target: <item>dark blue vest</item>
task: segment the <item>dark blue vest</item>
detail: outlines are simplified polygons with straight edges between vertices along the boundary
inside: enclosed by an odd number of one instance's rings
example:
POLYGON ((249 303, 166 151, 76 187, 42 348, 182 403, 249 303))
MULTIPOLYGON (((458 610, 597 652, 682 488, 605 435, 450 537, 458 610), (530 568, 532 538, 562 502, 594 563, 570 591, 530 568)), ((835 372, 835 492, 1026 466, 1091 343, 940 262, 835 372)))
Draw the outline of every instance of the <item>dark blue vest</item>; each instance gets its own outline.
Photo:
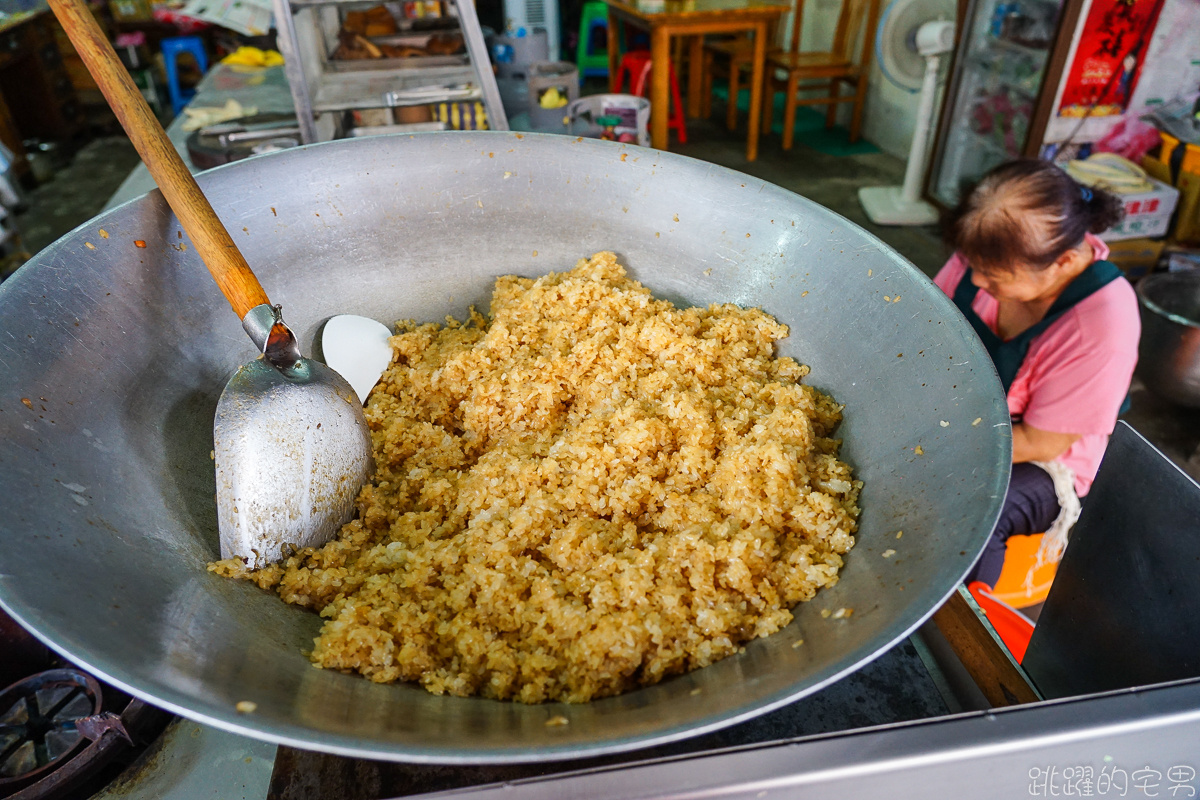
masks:
MULTIPOLYGON (((979 289, 971 281, 972 272, 969 268, 959 282, 952 300, 969 322, 983 343, 997 370, 1006 394, 1027 354, 1031 342, 1072 307, 1110 282, 1123 276, 1121 269, 1111 262, 1103 260, 1094 262, 1070 283, 1053 303, 1042 320, 1009 340, 1003 340, 987 326, 971 307, 979 289)), ((1127 397, 1120 410, 1122 414, 1129 409, 1130 401, 1127 397)))

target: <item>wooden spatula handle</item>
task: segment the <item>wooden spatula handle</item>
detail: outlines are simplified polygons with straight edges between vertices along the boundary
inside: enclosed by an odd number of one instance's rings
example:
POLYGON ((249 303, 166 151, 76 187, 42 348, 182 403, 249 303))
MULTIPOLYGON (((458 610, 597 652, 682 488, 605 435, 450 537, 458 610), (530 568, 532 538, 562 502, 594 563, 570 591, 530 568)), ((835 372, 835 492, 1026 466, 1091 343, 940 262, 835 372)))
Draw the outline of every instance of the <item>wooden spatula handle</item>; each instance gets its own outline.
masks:
POLYGON ((87 7, 83 0, 48 0, 51 7, 185 231, 240 320, 254 306, 270 303, 265 292, 168 137, 87 7))

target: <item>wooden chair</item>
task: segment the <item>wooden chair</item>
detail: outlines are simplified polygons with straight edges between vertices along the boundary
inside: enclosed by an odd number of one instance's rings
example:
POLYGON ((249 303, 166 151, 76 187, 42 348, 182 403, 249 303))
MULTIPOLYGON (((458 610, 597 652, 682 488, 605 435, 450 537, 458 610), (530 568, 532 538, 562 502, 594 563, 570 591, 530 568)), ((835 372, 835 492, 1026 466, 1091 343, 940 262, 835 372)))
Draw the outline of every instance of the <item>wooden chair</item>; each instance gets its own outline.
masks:
POLYGON ((793 142, 796 108, 800 105, 827 105, 826 128, 835 124, 838 104, 852 101, 853 109, 849 131, 851 143, 857 141, 860 135, 863 109, 879 14, 879 0, 843 0, 830 51, 800 51, 800 28, 795 26, 788 52, 769 53, 767 59, 767 77, 764 89, 764 127, 769 129, 773 114, 775 91, 787 92, 782 141, 783 150, 791 149, 793 142), (828 88, 827 96, 801 98, 797 96, 798 92, 828 88), (854 87, 853 95, 842 95, 841 88, 843 82, 854 87), (785 81, 774 77, 777 70, 788 73, 785 81), (812 81, 821 81, 815 85, 806 82, 812 81))
MULTIPOLYGON (((729 89, 726 113, 726 125, 729 130, 735 130, 737 125, 737 102, 743 72, 749 74, 753 65, 754 42, 751 34, 705 41, 702 64, 689 66, 701 69, 702 81, 701 107, 698 115, 704 118, 711 117, 712 110, 711 106, 714 74, 728 79, 729 89)), ((767 54, 784 51, 776 44, 778 37, 778 26, 774 23, 768 31, 767 54)), ((793 0, 794 29, 798 29, 803 11, 803 0, 793 0)))

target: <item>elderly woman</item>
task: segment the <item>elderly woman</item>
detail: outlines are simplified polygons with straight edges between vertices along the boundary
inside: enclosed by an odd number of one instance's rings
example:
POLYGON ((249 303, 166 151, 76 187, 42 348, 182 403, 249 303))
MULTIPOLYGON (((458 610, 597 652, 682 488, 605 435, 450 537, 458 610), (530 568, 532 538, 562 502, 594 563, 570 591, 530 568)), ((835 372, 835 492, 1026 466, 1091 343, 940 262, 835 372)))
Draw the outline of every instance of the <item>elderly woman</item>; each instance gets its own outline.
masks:
POLYGON ((1020 160, 1001 165, 984 176, 944 221, 944 237, 955 253, 934 279, 970 322, 982 340, 1001 377, 1013 425, 1013 471, 1004 507, 992 536, 969 579, 995 586, 1003 565, 1008 536, 1048 531, 1041 554, 1055 561, 1078 514, 1079 500, 1088 492, 1128 390, 1137 355, 1140 320, 1135 293, 1117 266, 1106 260, 1108 248, 1096 235, 1121 219, 1122 203, 1110 193, 1081 186, 1051 162, 1020 160))

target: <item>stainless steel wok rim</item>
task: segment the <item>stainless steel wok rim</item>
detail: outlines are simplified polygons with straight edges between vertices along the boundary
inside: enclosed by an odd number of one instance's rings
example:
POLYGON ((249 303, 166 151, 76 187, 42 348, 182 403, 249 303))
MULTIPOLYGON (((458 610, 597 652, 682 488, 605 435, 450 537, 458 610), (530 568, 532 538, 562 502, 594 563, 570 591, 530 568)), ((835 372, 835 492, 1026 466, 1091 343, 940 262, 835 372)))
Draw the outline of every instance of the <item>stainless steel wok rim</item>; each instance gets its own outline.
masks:
MULTIPOLYGON (((206 702, 162 684, 142 689, 145 682, 132 679, 134 672, 111 659, 78 657, 74 642, 62 636, 52 638, 47 632, 60 632, 61 625, 31 609, 22 615, 8 596, 6 582, 0 574, 0 605, 47 646, 104 680, 147 701, 185 717, 230 732, 280 744, 343 755, 404 762, 450 764, 517 763, 608 755, 678 741, 748 720, 827 687, 895 646, 926 620, 958 588, 955 584, 938 602, 922 611, 911 611, 887 626, 895 632, 886 641, 877 640, 847 653, 799 689, 776 692, 691 724, 589 744, 548 745, 466 749, 424 748, 398 742, 394 747, 342 734, 327 733, 318 728, 247 715, 237 715, 227 706, 206 702)), ((919 279, 926 280, 913 265, 872 234, 830 210, 788 190, 752 176, 687 157, 612 143, 546 134, 515 134, 504 132, 459 132, 449 133, 403 134, 372 139, 426 139, 431 136, 472 140, 525 139, 558 148, 580 146, 598 153, 608 148, 617 163, 622 152, 642 152, 653 157, 655 167, 696 165, 709 175, 738 180, 765 193, 798 199, 815 215, 841 225, 849 224, 862 242, 874 244, 898 268, 919 279)), ((298 158, 309 148, 379 147, 366 137, 314 145, 263 155, 219 167, 199 175, 202 185, 220 170, 241 169, 263 158, 298 158)), ((65 244, 83 229, 91 229, 131 205, 142 202, 157 189, 103 213, 81 225, 46 248, 36 262, 54 260, 65 244)), ((1011 437, 1001 437, 1003 444, 994 455, 991 477, 997 487, 1007 486, 1007 471, 1011 469, 1011 437)), ((928 299, 947 320, 958 316, 948 298, 938 291, 928 299)), ((0 299, 33 276, 31 270, 20 270, 0 287, 0 299)), ((993 393, 1003 399, 995 369, 988 360, 986 368, 977 367, 980 382, 994 381, 993 393)), ((999 516, 1003 500, 1002 488, 989 513, 981 517, 990 532, 999 516)), ((963 559, 964 575, 974 561, 963 559)), ((985 546, 987 537, 981 534, 978 551, 985 546)), ((953 324, 966 330, 965 321, 957 319, 953 324)), ((553 709, 554 704, 530 708, 553 709)))
MULTIPOLYGON (((352 737, 284 724, 258 724, 253 714, 240 715, 231 721, 226 708, 198 709, 193 699, 171 691, 149 691, 121 677, 121 669, 104 666, 102 662, 79 658, 55 640, 43 634, 41 628, 6 602, 0 582, 0 607, 44 644, 89 674, 138 698, 184 718, 231 733, 278 745, 348 757, 401 763, 457 765, 518 764, 608 756, 677 742, 720 730, 757 717, 820 691, 861 668, 904 640, 927 620, 959 589, 956 585, 936 604, 893 639, 878 648, 862 648, 844 659, 845 665, 798 691, 781 694, 764 703, 755 703, 730 714, 716 716, 697 725, 680 726, 642 737, 626 737, 590 746, 571 744, 561 746, 515 747, 504 750, 483 749, 448 752, 440 748, 423 749, 406 746, 402 749, 369 746, 352 737)), ((564 705, 553 703, 529 707, 548 710, 564 705)), ((479 702, 505 702, 480 699, 479 702)))
POLYGON ((1162 273, 1158 275, 1150 275, 1139 281, 1136 290, 1138 298, 1142 305, 1159 317, 1179 325, 1195 329, 1200 328, 1200 321, 1193 320, 1173 312, 1167 311, 1149 297, 1148 292, 1157 283, 1164 283, 1171 282, 1182 283, 1186 280, 1183 276, 1191 274, 1185 271, 1184 273, 1162 273))

